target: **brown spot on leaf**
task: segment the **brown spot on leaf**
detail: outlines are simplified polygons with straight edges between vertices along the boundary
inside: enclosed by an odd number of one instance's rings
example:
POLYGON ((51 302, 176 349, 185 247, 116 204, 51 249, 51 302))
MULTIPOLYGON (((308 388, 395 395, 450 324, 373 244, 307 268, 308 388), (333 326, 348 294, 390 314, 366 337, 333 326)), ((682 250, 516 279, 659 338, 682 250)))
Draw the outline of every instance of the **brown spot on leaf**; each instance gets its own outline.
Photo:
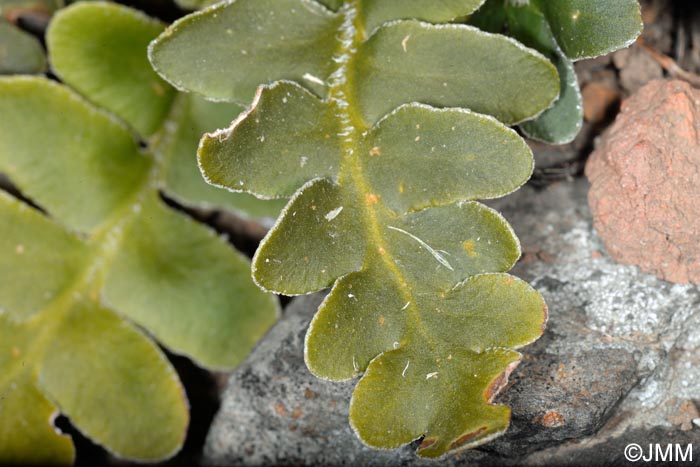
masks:
POLYGON ((378 319, 378 322, 380 326, 383 326, 385 323, 385 318, 384 316, 380 316, 378 319))
POLYGON ((366 203, 368 206, 372 206, 378 204, 379 200, 379 196, 378 195, 373 193, 370 193, 366 195, 365 199, 366 203))
POLYGON ((450 444, 450 450, 464 445, 477 438, 484 432, 489 428, 485 426, 483 426, 476 430, 472 432, 466 433, 462 435, 450 444))
POLYGON ((425 438, 420 444, 418 449, 421 450, 426 449, 432 446, 438 442, 437 438, 425 438))
POLYGON ((17 358, 21 356, 21 352, 19 348, 15 346, 14 345, 11 349, 11 353, 12 357, 17 358))
POLYGON ((374 146, 369 152, 369 155, 372 156, 379 156, 383 153, 381 153, 381 149, 378 146, 374 146))
POLYGON ((505 386, 508 382, 508 379, 513 370, 517 367, 520 361, 516 361, 509 364, 506 368, 503 373, 496 377, 487 388, 485 392, 485 397, 488 403, 491 403, 496 396, 505 386))
POLYGON ((475 247, 475 242, 472 240, 467 240, 463 242, 463 248, 468 255, 472 257, 478 256, 475 247))

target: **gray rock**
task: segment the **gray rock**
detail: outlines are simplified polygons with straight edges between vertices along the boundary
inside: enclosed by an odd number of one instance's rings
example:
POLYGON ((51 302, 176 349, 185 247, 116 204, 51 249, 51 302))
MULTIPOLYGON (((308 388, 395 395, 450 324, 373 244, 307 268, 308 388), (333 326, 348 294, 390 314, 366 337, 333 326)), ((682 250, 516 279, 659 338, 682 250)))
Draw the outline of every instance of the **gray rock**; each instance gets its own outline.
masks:
MULTIPOLYGON (((671 284, 609 260, 593 230, 586 202, 587 183, 580 181, 558 184, 538 193, 529 186, 506 198, 491 202, 512 224, 521 239, 524 254, 513 273, 531 282, 544 296, 550 308, 549 326, 542 340, 524 350, 524 359, 498 400, 513 407, 512 426, 504 436, 482 448, 461 454, 440 465, 621 465, 626 443, 675 442, 700 444, 700 429, 691 422, 698 417, 693 401, 700 398, 700 293, 696 286, 671 284)), ((294 299, 281 320, 232 376, 221 407, 208 437, 205 456, 210 465, 436 465, 416 458, 411 445, 395 451, 374 451, 360 444, 347 423, 349 399, 354 383, 335 384, 313 378, 303 363, 303 337, 321 296, 294 299)))
MULTIPOLYGON (((700 294, 696 286, 670 284, 638 271, 635 267, 618 265, 609 258, 594 231, 586 200, 588 185, 584 180, 569 184, 558 184, 541 193, 526 192, 490 203, 510 220, 521 239, 524 256, 513 272, 531 282, 544 296, 550 308, 550 320, 544 338, 525 350, 525 359, 500 399, 513 407, 513 424, 509 433, 487 448, 512 457, 570 439, 581 439, 595 435, 596 442, 622 436, 625 432, 636 433, 661 429, 679 431, 669 420, 676 415, 685 401, 700 398, 699 369, 684 364, 699 348, 697 326, 693 326, 700 318, 700 294)), ((531 461, 546 459, 540 452, 531 461)), ((567 454, 557 464, 566 462, 567 454)))
POLYGON ((415 465, 413 449, 406 448, 395 451, 376 451, 366 447, 355 437, 348 423, 349 401, 355 382, 331 383, 312 377, 306 368, 303 357, 303 343, 306 330, 324 294, 296 298, 286 310, 284 318, 271 330, 255 349, 247 361, 234 372, 224 395, 221 408, 210 431, 205 449, 206 462, 215 465, 350 465, 415 465))

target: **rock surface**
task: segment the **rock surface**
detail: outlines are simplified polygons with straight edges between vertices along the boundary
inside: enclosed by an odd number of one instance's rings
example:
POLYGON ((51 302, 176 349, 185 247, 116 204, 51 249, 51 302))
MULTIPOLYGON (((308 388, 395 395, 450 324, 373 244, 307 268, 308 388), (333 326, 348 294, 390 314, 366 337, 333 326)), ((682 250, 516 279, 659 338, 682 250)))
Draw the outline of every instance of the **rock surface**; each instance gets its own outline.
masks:
POLYGON ((634 46, 629 48, 623 49, 618 51, 613 54, 613 60, 619 71, 620 84, 627 92, 631 94, 636 92, 650 81, 662 78, 664 73, 663 68, 646 52, 639 47, 634 46))
POLYGON ((683 81, 666 81, 658 80, 650 83, 625 102, 619 115, 587 163, 586 172, 592 186, 589 197, 596 228, 612 257, 621 263, 637 265, 643 270, 675 283, 700 282, 700 154, 700 92, 683 81))
MULTIPOLYGON (((513 408, 512 426, 503 437, 481 448, 457 455, 439 465, 625 465, 623 453, 626 443, 672 442, 689 443, 700 449, 700 429, 693 424, 695 403, 700 396, 700 293, 695 286, 669 284, 630 266, 618 265, 607 256, 592 227, 592 219, 586 207, 587 184, 581 181, 558 184, 538 193, 529 186, 502 200, 489 203, 504 213, 522 240, 524 256, 513 272, 531 282, 546 297, 551 313, 548 329, 541 340, 524 350, 524 359, 499 399, 513 408)), ((284 316, 232 376, 204 450, 207 463, 217 465, 437 465, 414 457, 412 445, 395 451, 374 451, 361 445, 347 423, 348 405, 354 382, 339 384, 317 380, 308 373, 303 362, 303 341, 306 329, 322 296, 296 298, 287 309, 284 316)))
POLYGON ((413 456, 410 450, 404 449, 397 452, 376 452, 362 445, 353 434, 348 424, 349 401, 354 383, 330 383, 310 376, 303 359, 303 346, 306 330, 324 294, 298 297, 289 305, 281 322, 272 329, 246 362, 233 374, 222 402, 222 406, 208 437, 205 454, 210 462, 217 465, 381 465, 398 461, 409 462, 413 456))

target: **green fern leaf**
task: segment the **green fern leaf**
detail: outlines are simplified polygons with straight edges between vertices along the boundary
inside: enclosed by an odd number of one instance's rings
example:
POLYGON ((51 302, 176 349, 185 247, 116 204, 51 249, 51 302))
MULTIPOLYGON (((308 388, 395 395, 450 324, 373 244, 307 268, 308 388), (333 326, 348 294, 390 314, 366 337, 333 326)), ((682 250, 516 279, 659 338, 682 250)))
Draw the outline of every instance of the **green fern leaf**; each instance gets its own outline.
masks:
MULTIPOLYGON (((23 194, 44 210, 45 214, 5 194, 0 194, 0 378, 0 463, 71 463, 74 455, 71 440, 50 426, 58 412, 65 414, 82 433, 120 457, 151 461, 170 457, 182 446, 189 417, 185 393, 169 361, 142 328, 173 352, 186 355, 205 367, 224 369, 237 365, 277 317, 277 301, 254 286, 249 278, 249 262, 212 231, 166 206, 158 191, 174 192, 188 203, 210 202, 241 207, 226 196, 195 179, 197 138, 191 133, 223 125, 238 108, 215 106, 189 96, 178 96, 151 71, 146 56, 146 43, 162 30, 162 26, 122 6, 95 3, 74 5, 58 13, 49 31, 49 50, 64 64, 53 69, 88 97, 118 113, 119 117, 91 104, 68 87, 45 78, 21 76, 0 78, 0 171, 7 173, 23 194), (108 80, 115 63, 132 63, 132 75, 141 79, 108 80), (156 133, 148 149, 142 149, 134 128, 156 133), (114 57, 94 48, 91 34, 97 35, 103 48, 118 43, 114 57), (138 107, 126 88, 149 105, 138 107)), ((264 215, 261 201, 250 205, 264 215)))
POLYGON ((287 295, 303 294, 333 286, 306 334, 306 361, 314 375, 340 381, 362 374, 351 403, 350 420, 359 437, 372 447, 394 448, 424 436, 419 454, 430 458, 484 442, 507 429, 510 409, 490 403, 521 356, 514 350, 540 337, 547 311, 541 296, 523 282, 506 274, 520 255, 519 243, 501 215, 471 200, 501 196, 520 187, 532 174, 532 154, 517 134, 503 125, 533 118, 550 106, 560 92, 556 69, 538 53, 510 39, 461 25, 435 25, 415 20, 447 21, 472 12, 482 2, 395 2, 369 1, 325 2, 335 13, 307 0, 264 1, 236 0, 190 15, 171 26, 150 46, 150 60, 161 75, 177 87, 195 91, 215 100, 245 102, 255 96, 253 104, 229 128, 206 135, 200 144, 199 164, 210 183, 265 198, 293 197, 260 247, 253 261, 253 277, 263 289, 287 295))
POLYGON ((509 0, 490 0, 469 20, 473 24, 488 31, 499 32, 507 25, 507 33, 527 45, 540 51, 556 65, 561 78, 561 96, 553 106, 536 119, 522 124, 521 128, 528 137, 553 144, 565 144, 571 142, 580 131, 583 120, 583 103, 573 64, 577 60, 599 56, 630 45, 640 33, 642 28, 640 7, 637 0, 570 0, 562 2, 539 0, 528 2, 517 2, 509 0))

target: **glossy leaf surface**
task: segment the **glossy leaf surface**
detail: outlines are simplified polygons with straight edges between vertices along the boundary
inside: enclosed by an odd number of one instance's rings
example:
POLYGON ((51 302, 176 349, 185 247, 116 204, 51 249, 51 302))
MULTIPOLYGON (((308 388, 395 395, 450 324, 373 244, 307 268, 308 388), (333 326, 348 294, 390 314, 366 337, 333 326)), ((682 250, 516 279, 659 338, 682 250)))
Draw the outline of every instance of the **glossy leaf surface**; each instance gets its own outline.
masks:
POLYGON ((524 133, 531 138, 551 143, 560 144, 572 141, 579 132, 583 121, 583 103, 572 61, 561 50, 552 33, 551 26, 539 10, 531 5, 510 5, 507 12, 507 23, 510 34, 523 43, 538 50, 547 56, 555 65, 559 73, 561 90, 559 98, 553 106, 536 119, 522 124, 521 127, 524 133))
MULTIPOLYGON (((52 424, 58 413, 55 407, 40 389, 32 367, 26 365, 26 357, 23 353, 31 341, 31 329, 16 326, 5 316, 0 315, 0 368, 4 369, 0 382, 0 410, 3 415, 3 423, 0 423, 0 463, 7 465, 31 464, 36 465, 71 465, 75 456, 74 447, 69 437, 59 432, 52 424)), ((0 205, 4 205, 6 201, 4 196, 0 194, 0 205)))
POLYGON ((152 150, 163 165, 161 176, 161 185, 163 190, 170 197, 185 205, 209 208, 224 208, 234 212, 242 217, 258 219, 268 218, 275 219, 284 205, 284 201, 262 201, 247 193, 232 193, 213 187, 205 182, 198 166, 196 154, 199 140, 203 133, 227 126, 243 110, 235 104, 209 102, 193 94, 179 93, 165 123, 152 139, 152 150))
MULTIPOLYGON (((181 446, 188 420, 187 403, 183 389, 168 361, 155 344, 97 301, 95 297, 83 295, 88 289, 79 285, 88 281, 83 271, 67 276, 73 286, 54 296, 30 319, 20 320, 9 307, 0 319, 0 366, 3 370, 0 380, 0 391, 7 396, 0 400, 3 416, 0 422, 0 462, 11 464, 15 461, 60 464, 72 464, 73 448, 69 438, 57 433, 51 425, 59 410, 67 415, 84 434, 123 457, 154 460, 169 457, 181 446)), ((31 235, 40 230, 45 237, 64 237, 68 235, 45 216, 4 194, 0 194, 0 219, 13 222, 13 230, 31 235)), ((44 259, 46 269, 36 272, 32 280, 35 285, 25 284, 23 288, 2 291, 1 304, 12 303, 12 296, 31 293, 45 298, 42 277, 51 283, 65 272, 50 267, 64 259, 56 251, 53 258, 44 259)), ((3 237, 0 241, 2 256, 0 269, 4 270, 13 259, 46 247, 25 236, 21 245, 3 237)))
POLYGON ((403 103, 418 102, 441 107, 462 107, 494 116, 505 123, 512 124, 531 118, 552 103, 560 90, 556 70, 542 56, 503 36, 490 34, 462 25, 437 26, 415 21, 402 21, 388 24, 379 29, 361 45, 355 65, 349 72, 359 108, 366 121, 373 122, 403 103))
POLYGON ((52 68, 61 80, 75 89, 96 104, 121 117, 141 134, 148 136, 158 128, 166 116, 175 93, 148 65, 146 50, 148 43, 164 29, 164 25, 132 9, 108 3, 81 2, 60 11, 56 15, 47 32, 47 44, 51 57, 52 68))
POLYGON ((505 32, 523 43, 540 51, 556 65, 561 81, 561 95, 555 104, 538 118, 520 125, 523 132, 531 138, 554 144, 564 144, 573 140, 581 128, 583 119, 583 103, 572 63, 578 59, 598 56, 630 45, 641 32, 641 16, 638 0, 597 0, 552 2, 544 0, 535 0, 528 2, 518 2, 506 0, 487 0, 483 7, 470 18, 470 23, 490 32, 505 32))
MULTIPOLYGON (((498 378, 519 356, 513 350, 539 337, 547 312, 540 295, 508 275, 480 275, 507 271, 519 256, 519 245, 507 223, 496 213, 467 199, 496 196, 514 190, 528 178, 532 168, 531 154, 520 138, 494 119, 459 109, 445 110, 413 104, 398 109, 356 139, 340 153, 338 169, 321 176, 300 166, 295 175, 311 179, 296 193, 258 251, 253 264, 254 278, 262 288, 287 295, 305 294, 333 285, 333 290, 318 312, 307 335, 306 357, 310 370, 321 377, 337 380, 349 379, 368 369, 355 394, 350 419, 365 443, 391 449, 421 436, 438 441, 432 449, 421 449, 419 454, 436 458, 461 445, 459 440, 474 430, 474 444, 506 429, 509 415, 507 408, 489 408, 488 398, 498 378), (374 431, 394 430, 395 416, 375 420, 374 413, 387 414, 387 405, 412 405, 400 392, 377 399, 385 388, 406 383, 401 371, 374 380, 374 371, 387 353, 401 348, 415 359, 414 381, 441 371, 446 385, 412 387, 417 396, 435 399, 425 416, 417 420, 410 411, 403 414, 410 437, 375 437, 374 431), (476 418, 454 420, 450 428, 439 428, 432 422, 448 411, 469 410, 476 418), (468 361, 452 370, 442 369, 446 358, 467 346, 473 353, 458 354, 468 361), (454 400, 450 396, 454 384, 468 385, 470 397, 454 400), (482 358, 494 366, 476 379, 464 372, 484 364, 482 358), (460 282, 469 277, 484 277, 468 288, 460 282), (490 347, 502 347, 494 358, 482 355, 490 347), (430 182, 440 177, 446 181, 437 188, 430 182)), ((237 168, 236 177, 249 183, 267 178, 269 190, 289 190, 287 180, 261 175, 275 169, 266 161, 295 135, 293 121, 286 127, 278 120, 276 134, 255 123, 286 108, 291 115, 305 114, 306 109, 333 104, 320 101, 274 99, 298 91, 298 84, 282 83, 263 89, 255 107, 229 131, 205 137, 200 148, 200 162, 206 174, 219 175, 221 165, 237 168)), ((302 130, 303 145, 332 145, 321 130, 313 140, 302 130)), ((282 165, 298 166, 299 157, 292 153, 282 165)), ((242 189, 239 182, 229 188, 242 189)))
POLYGON ((333 55, 335 43, 334 37, 342 19, 311 0, 237 0, 232 2, 221 3, 209 9, 189 15, 175 22, 149 49, 149 55, 154 68, 177 88, 196 92, 214 100, 224 100, 247 105, 252 99, 258 84, 282 79, 304 80, 308 86, 321 94, 324 88, 323 80, 332 72, 333 64, 328 59, 333 55))
MULTIPOLYGON (((502 216, 471 199, 499 197, 516 189, 532 174, 532 155, 522 139, 499 121, 515 122, 537 115, 550 105, 558 93, 559 79, 553 66, 541 56, 511 40, 466 26, 437 26, 413 20, 387 22, 368 36, 373 11, 362 1, 345 2, 337 13, 317 12, 307 1, 297 0, 261 7, 258 2, 240 0, 191 15, 167 30, 151 45, 151 59, 162 76, 214 99, 238 99, 244 95, 229 91, 257 76, 260 84, 251 107, 229 127, 204 136, 198 152, 201 169, 211 183, 264 198, 293 197, 257 252, 253 262, 253 278, 264 289, 290 296, 333 287, 307 333, 306 358, 310 370, 322 378, 341 380, 364 374, 353 396, 350 418, 360 438, 373 447, 393 448, 425 436, 419 455, 438 457, 458 448, 483 443, 508 427, 509 409, 489 403, 520 356, 515 350, 540 336, 547 312, 543 300, 531 287, 505 273, 520 256, 519 243, 502 216), (319 43, 316 27, 305 33, 320 55, 333 45, 323 62, 332 69, 308 68, 315 82, 289 68, 254 65, 236 55, 248 43, 225 31, 256 28, 260 44, 277 44, 283 33, 268 18, 288 15, 285 9, 301 9, 337 37, 334 44, 319 43), (189 55, 193 49, 206 56, 206 64, 189 55), (521 88, 523 75, 539 85, 521 88), (203 49, 223 36, 217 51, 203 49), (455 398, 456 386, 464 392, 455 398), (271 73, 264 76, 255 66, 271 73)), ((420 4, 431 14, 451 2, 383 4, 384 11, 409 11, 420 4)))
POLYGON ((400 19, 414 19, 426 21, 432 23, 445 23, 469 15, 481 6, 485 0, 440 0, 436 1, 416 0, 403 0, 398 2, 390 0, 364 0, 361 4, 361 9, 364 20, 365 28, 370 31, 388 21, 400 19))
POLYGON ((551 26, 552 31, 564 53, 573 60, 599 56, 630 45, 640 33, 643 28, 640 7, 638 0, 563 0, 554 2, 546 0, 536 0, 535 2, 544 14, 551 26))
MULTIPOLYGON (((38 375, 39 385, 67 417, 86 435, 122 457, 149 460, 156 460, 170 457, 177 451, 184 440, 184 432, 189 420, 186 398, 175 371, 155 344, 114 313, 88 300, 84 302, 79 299, 53 317, 61 322, 45 343, 34 339, 32 345, 46 344, 38 375)), ((48 313, 43 319, 52 319, 48 313)))
MULTIPOLYGON (((175 373, 156 345, 129 324, 125 317, 142 326, 173 351, 186 354, 204 366, 227 369, 239 362, 276 317, 276 300, 260 292, 249 279, 249 262, 208 229, 169 209, 158 197, 163 162, 140 149, 129 128, 110 114, 96 108, 64 86, 43 78, 16 77, 0 79, 0 170, 9 174, 23 192, 48 211, 50 218, 23 203, 3 195, 0 210, 4 234, 0 237, 0 308, 4 311, 0 332, 14 337, 0 342, 1 355, 17 355, 22 363, 4 362, 0 386, 20 389, 27 413, 15 409, 0 421, 0 432, 6 432, 23 420, 42 421, 24 431, 12 431, 18 450, 27 444, 15 438, 26 435, 44 448, 29 456, 57 455, 53 462, 70 463, 72 455, 70 441, 53 433, 47 413, 63 411, 84 434, 122 457, 153 461, 169 457, 182 446, 188 419, 186 398, 175 373), (16 339, 25 334, 33 337, 24 341, 16 339)), ((20 451, 2 451, 1 463, 10 462, 20 451)))
POLYGON ((108 114, 88 105, 76 94, 47 80, 18 77, 5 79, 0 90, 0 101, 2 121, 0 143, 0 167, 30 198, 48 210, 66 226, 76 231, 93 232, 109 220, 111 214, 127 207, 132 201, 132 196, 147 179, 153 162, 142 153, 127 127, 108 114), (51 157, 47 156, 47 148, 51 148, 51 157))
MULTIPOLYGON (((212 208, 224 207, 245 217, 258 218, 275 218, 282 208, 281 204, 260 201, 249 195, 228 193, 214 189, 204 182, 196 162, 197 143, 202 133, 227 126, 242 109, 237 105, 208 103, 194 96, 180 95, 154 72, 147 60, 146 47, 163 29, 163 25, 135 10, 115 4, 97 2, 76 4, 61 11, 50 25, 47 38, 53 70, 66 82, 93 102, 116 114, 145 139, 152 135, 151 148, 161 162, 160 187, 184 205, 212 208)), ((126 173, 135 173, 127 167, 126 173)))
POLYGON ((202 94, 210 99, 247 103, 252 99, 257 85, 280 80, 295 80, 322 97, 326 97, 333 81, 344 80, 357 102, 352 102, 352 111, 367 124, 372 124, 399 105, 415 101, 437 106, 462 107, 493 115, 507 123, 514 123, 534 117, 555 100, 559 91, 559 82, 555 68, 544 57, 502 36, 487 34, 465 25, 436 26, 416 21, 394 21, 377 29, 368 38, 361 2, 347 2, 344 8, 356 16, 351 24, 342 13, 331 13, 310 0, 285 0, 281 2, 236 0, 190 15, 175 23, 150 46, 149 53, 152 64, 161 75, 176 86, 202 94), (359 38, 352 56, 337 53, 350 29, 357 31, 359 38))

